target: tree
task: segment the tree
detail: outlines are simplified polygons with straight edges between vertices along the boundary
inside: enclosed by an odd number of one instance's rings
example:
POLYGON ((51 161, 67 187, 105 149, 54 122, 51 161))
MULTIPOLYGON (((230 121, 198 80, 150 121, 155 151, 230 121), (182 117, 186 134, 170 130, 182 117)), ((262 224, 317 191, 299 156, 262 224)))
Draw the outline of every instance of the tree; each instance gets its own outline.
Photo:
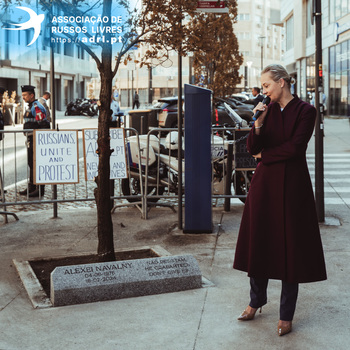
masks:
MULTIPOLYGON (((75 44, 81 47, 95 60, 101 79, 100 101, 98 125, 98 149, 99 161, 96 196, 97 210, 98 256, 101 261, 115 260, 113 237, 113 228, 110 207, 110 183, 109 178, 110 170, 109 159, 111 153, 109 135, 109 129, 111 113, 110 108, 110 101, 112 93, 112 81, 124 56, 133 46, 142 41, 143 36, 152 29, 152 23, 146 21, 146 17, 142 18, 147 13, 147 5, 141 13, 129 7, 129 1, 124 0, 39 0, 39 4, 46 13, 53 15, 59 15, 77 18, 88 17, 92 11, 98 12, 102 9, 100 17, 108 20, 100 22, 99 26, 106 39, 95 43, 93 47, 81 38, 89 39, 95 36, 87 30, 84 23, 80 21, 69 22, 66 26, 73 30, 61 33, 75 44), (115 61, 112 60, 112 35, 111 30, 106 30, 113 27, 111 20, 113 3, 119 5, 126 13, 126 20, 122 25, 123 33, 120 41, 119 50, 116 54, 115 61), (86 30, 82 36, 82 28, 86 30)), ((23 3, 27 6, 31 4, 20 0, 4 0, 1 7, 8 11, 11 5, 19 5, 23 3)))
POLYGON ((143 2, 148 5, 143 14, 144 22, 147 28, 151 29, 146 34, 144 40, 148 48, 143 58, 143 62, 147 62, 151 59, 155 59, 160 64, 168 59, 170 51, 175 51, 185 56, 190 50, 190 43, 191 31, 188 24, 195 15, 197 0, 147 0, 143 2))
MULTIPOLYGON (((84 24, 77 21, 68 25, 74 30, 62 33, 75 44, 81 47, 95 60, 101 79, 100 101, 98 125, 98 148, 99 162, 96 193, 97 213, 98 254, 100 261, 115 260, 114 252, 113 229, 110 207, 110 184, 109 179, 110 169, 109 162, 110 154, 109 125, 111 113, 110 108, 110 101, 112 90, 112 81, 122 61, 131 59, 127 52, 134 46, 144 42, 152 43, 152 37, 155 41, 153 47, 147 51, 142 64, 148 63, 150 57, 164 58, 170 47, 174 48, 173 43, 177 47, 181 47, 183 36, 179 37, 174 24, 181 24, 184 15, 182 9, 189 9, 188 3, 195 4, 195 0, 174 0, 170 1, 156 0, 144 0, 141 9, 131 9, 127 0, 38 0, 44 11, 50 13, 54 6, 54 12, 64 16, 82 17, 88 15, 102 7, 102 18, 107 18, 107 21, 102 21, 100 25, 102 33, 106 33, 104 41, 96 42, 94 47, 81 40, 82 34, 77 28, 83 29, 84 24), (113 3, 118 5, 126 11, 126 19, 122 26, 123 31, 119 48, 113 63, 112 54, 112 34, 106 29, 112 27, 111 20, 113 3), (155 39, 159 34, 163 34, 163 41, 159 42, 155 39)), ((12 5, 20 5, 25 0, 4 0, 2 7, 6 10, 12 5)), ((93 34, 88 31, 83 34, 88 39, 93 38, 93 34)), ((180 25, 176 28, 182 30, 180 25)))
MULTIPOLYGON (((128 14, 127 19, 123 25, 125 32, 122 38, 120 51, 117 54, 114 66, 112 66, 112 30, 113 26, 112 21, 112 6, 113 0, 96 1, 91 5, 91 1, 79 0, 40 0, 41 4, 45 9, 50 10, 53 3, 65 15, 76 17, 82 17, 90 13, 88 12, 102 4, 102 10, 101 33, 104 33, 104 40, 97 42, 97 46, 101 48, 100 57, 91 47, 81 40, 77 41, 77 45, 81 46, 95 60, 100 76, 101 86, 99 99, 100 101, 98 124, 98 138, 97 142, 98 146, 97 152, 99 157, 98 175, 95 181, 97 185, 97 191, 95 191, 95 196, 97 208, 97 223, 98 245, 97 252, 100 261, 104 261, 115 260, 113 226, 110 208, 110 155, 111 155, 109 130, 111 115, 110 104, 112 92, 112 84, 113 78, 117 72, 122 59, 129 49, 137 43, 145 32, 141 31, 140 35, 135 37, 131 34, 135 32, 133 27, 137 22, 137 16, 135 11, 134 18, 126 0, 122 0, 116 1, 120 7, 125 9, 128 14)), ((74 34, 65 33, 65 35, 73 41, 78 37, 76 29, 74 34)), ((76 22, 74 24, 75 28, 79 27, 83 27, 82 23, 76 22)), ((86 31, 85 35, 88 39, 92 37, 92 33, 86 31)))
MULTIPOLYGON (((98 255, 101 261, 115 260, 112 219, 110 209, 110 185, 109 178, 110 170, 109 161, 111 153, 109 135, 109 129, 111 113, 110 108, 110 101, 112 90, 112 81, 122 61, 130 60, 129 50, 135 45, 146 44, 147 49, 141 61, 141 65, 150 63, 151 58, 157 59, 161 62, 168 59, 170 50, 174 50, 183 55, 192 51, 204 60, 205 53, 214 54, 207 48, 212 45, 211 36, 206 34, 209 28, 204 28, 205 20, 209 21, 210 17, 203 16, 202 22, 197 22, 195 11, 197 0, 143 0, 141 9, 132 9, 128 0, 38 0, 44 11, 51 12, 53 5, 55 10, 64 16, 83 17, 102 7, 102 18, 108 19, 100 24, 101 31, 106 36, 104 41, 95 42, 94 48, 83 40, 75 40, 84 36, 87 40, 95 36, 88 31, 83 34, 78 29, 84 28, 84 23, 75 22, 69 25, 75 30, 62 34, 81 47, 95 60, 101 79, 100 101, 98 125, 98 149, 99 161, 96 196, 97 210, 98 255), (113 60, 112 40, 113 34, 106 29, 114 27, 111 22, 112 10, 112 4, 117 4, 126 11, 125 21, 122 26, 123 32, 120 38, 120 44, 113 60), (201 36, 206 36, 205 40, 199 40, 201 36), (207 45, 201 45, 206 40, 207 45)), ((222 29, 217 29, 218 34, 213 37, 215 42, 219 45, 220 41, 227 47, 222 29)), ((23 0, 4 0, 2 5, 6 10, 11 4, 20 5, 23 0)), ((211 73, 216 80, 218 69, 213 68, 211 73)), ((213 67, 216 60, 221 58, 212 56, 210 61, 213 67)), ((237 3, 233 0, 228 0, 229 3, 237 3)), ((233 7, 232 14, 236 12, 233 7)), ((232 45, 238 44, 230 41, 232 45)), ((221 64, 226 64, 222 59, 221 64)), ((228 67, 229 63, 224 66, 228 67)))
POLYGON ((233 93, 235 87, 240 80, 239 69, 243 62, 243 58, 239 51, 238 41, 233 30, 233 24, 237 15, 237 0, 228 0, 229 14, 216 15, 211 13, 197 15, 190 24, 192 49, 194 54, 193 64, 195 71, 196 81, 200 82, 200 77, 205 77, 202 80, 203 84, 213 91, 213 96, 224 96, 233 93))

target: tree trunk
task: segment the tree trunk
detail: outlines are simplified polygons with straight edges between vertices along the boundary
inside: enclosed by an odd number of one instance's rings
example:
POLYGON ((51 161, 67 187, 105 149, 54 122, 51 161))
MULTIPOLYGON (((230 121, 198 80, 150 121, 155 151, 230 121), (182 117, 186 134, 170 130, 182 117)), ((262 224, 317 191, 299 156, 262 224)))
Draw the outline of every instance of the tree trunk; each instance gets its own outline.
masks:
MULTIPOLYGON (((102 47, 101 62, 99 69, 101 81, 100 100, 101 104, 98 122, 98 150, 99 160, 96 197, 97 210, 98 248, 98 256, 100 261, 104 261, 115 260, 113 233, 113 226, 110 207, 110 156, 111 152, 110 148, 109 127, 111 114, 110 109, 110 104, 112 92, 112 81, 113 77, 112 68, 112 49, 110 35, 105 35, 105 42, 102 47)), ((104 0, 103 7, 103 18, 107 17, 111 19, 111 0, 104 0)), ((110 26, 110 23, 104 23, 104 26, 110 26)))

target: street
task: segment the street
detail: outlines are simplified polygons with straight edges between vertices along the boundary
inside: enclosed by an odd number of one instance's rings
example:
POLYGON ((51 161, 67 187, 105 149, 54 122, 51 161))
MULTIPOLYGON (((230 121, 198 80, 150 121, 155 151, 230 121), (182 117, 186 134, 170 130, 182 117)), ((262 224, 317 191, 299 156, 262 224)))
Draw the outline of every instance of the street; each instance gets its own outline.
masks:
MULTIPOLYGON (((324 189, 326 210, 335 206, 335 212, 336 210, 337 206, 346 204, 349 208, 350 204, 350 180, 349 176, 350 172, 350 121, 348 118, 340 119, 336 119, 326 118, 324 122, 325 127, 324 148, 324 189)), ((310 141, 307 156, 311 178, 314 183, 315 167, 314 155, 315 149, 315 136, 310 141)))

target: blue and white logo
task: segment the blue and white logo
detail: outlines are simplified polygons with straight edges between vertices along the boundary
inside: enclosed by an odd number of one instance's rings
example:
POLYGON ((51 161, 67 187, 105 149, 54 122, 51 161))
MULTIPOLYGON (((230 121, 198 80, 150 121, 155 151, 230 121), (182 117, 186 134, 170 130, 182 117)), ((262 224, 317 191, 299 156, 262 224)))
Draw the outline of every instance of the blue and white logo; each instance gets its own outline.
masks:
POLYGON ((11 30, 25 30, 33 28, 34 30, 34 35, 32 41, 26 46, 29 46, 33 44, 37 39, 40 34, 41 30, 41 25, 44 20, 45 16, 44 14, 39 14, 35 13, 32 9, 26 7, 18 6, 17 8, 27 12, 30 16, 30 18, 27 22, 21 23, 15 24, 17 23, 13 23, 14 26, 17 26, 17 28, 6 28, 4 29, 11 30))

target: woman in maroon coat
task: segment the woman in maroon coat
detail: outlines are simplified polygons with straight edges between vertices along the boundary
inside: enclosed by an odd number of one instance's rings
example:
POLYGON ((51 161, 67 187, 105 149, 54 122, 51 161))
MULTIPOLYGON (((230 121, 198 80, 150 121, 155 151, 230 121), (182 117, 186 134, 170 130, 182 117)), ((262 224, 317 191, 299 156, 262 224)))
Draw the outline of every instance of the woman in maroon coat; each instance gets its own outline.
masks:
POLYGON ((252 320, 257 310, 267 303, 267 279, 277 279, 282 281, 282 287, 280 309, 280 320, 278 324, 278 335, 290 333, 297 299, 299 283, 314 282, 326 279, 326 271, 311 181, 306 162, 306 149, 314 129, 316 114, 315 108, 290 94, 291 79, 285 68, 279 65, 269 65, 262 71, 261 80, 264 94, 271 98, 271 103, 267 106, 261 103, 254 109, 264 111, 255 122, 247 141, 248 151, 257 159, 258 163, 247 198, 242 218, 235 255, 234 268, 248 272, 251 288, 249 305, 238 319, 242 320, 252 320))

